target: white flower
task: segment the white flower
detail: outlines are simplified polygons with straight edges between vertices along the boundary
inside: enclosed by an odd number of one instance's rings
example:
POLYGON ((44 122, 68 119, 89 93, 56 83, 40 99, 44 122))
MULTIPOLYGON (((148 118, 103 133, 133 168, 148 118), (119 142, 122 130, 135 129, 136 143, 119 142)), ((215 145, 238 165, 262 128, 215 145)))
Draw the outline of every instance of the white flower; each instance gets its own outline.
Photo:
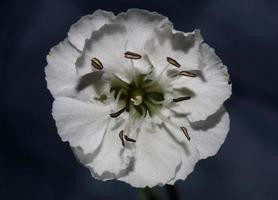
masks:
POLYGON ((174 30, 170 21, 165 17, 157 13, 136 9, 132 9, 115 16, 110 12, 99 10, 82 18, 69 29, 68 37, 63 42, 52 48, 47 58, 48 64, 45 70, 47 83, 49 89, 55 99, 53 106, 53 114, 61 139, 69 143, 77 157, 90 171, 93 177, 102 180, 117 179, 138 187, 172 184, 179 179, 185 179, 192 171, 197 161, 216 154, 226 137, 229 127, 229 117, 222 104, 231 96, 231 87, 227 70, 212 48, 205 44, 198 30, 189 33, 185 33, 174 30))

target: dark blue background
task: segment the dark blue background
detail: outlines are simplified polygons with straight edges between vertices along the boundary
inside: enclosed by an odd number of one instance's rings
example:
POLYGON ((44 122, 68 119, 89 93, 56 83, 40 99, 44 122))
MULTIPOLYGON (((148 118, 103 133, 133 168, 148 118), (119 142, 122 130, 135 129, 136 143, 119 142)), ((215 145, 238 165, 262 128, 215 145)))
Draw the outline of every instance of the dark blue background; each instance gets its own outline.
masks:
MULTIPOLYGON (((61 142, 51 115, 52 98, 46 87, 44 68, 49 49, 65 38, 71 24, 75 23, 81 16, 91 13, 100 8, 117 13, 133 7, 142 8, 158 12, 169 17, 174 24, 176 29, 187 32, 199 27, 206 42, 211 45, 229 68, 233 83, 233 97, 225 104, 231 116, 231 130, 225 142, 217 156, 198 162, 194 172, 184 181, 179 181, 177 185, 181 199, 190 200, 208 199, 243 200, 250 199, 255 200, 278 199, 277 191, 278 187, 278 93, 277 87, 278 65, 278 0, 198 0, 194 1, 170 0, 159 1, 153 0, 96 0, 48 0, 18 1, 10 0, 1 3, 1 34, 0 40, 1 49, 0 53, 1 61, 1 111, 0 184, 0 199, 56 200, 129 199, 134 199, 138 197, 137 190, 124 183, 115 181, 103 182, 92 179, 88 171, 76 161, 67 143, 61 142)), ((158 188, 158 192, 166 192, 158 188)))

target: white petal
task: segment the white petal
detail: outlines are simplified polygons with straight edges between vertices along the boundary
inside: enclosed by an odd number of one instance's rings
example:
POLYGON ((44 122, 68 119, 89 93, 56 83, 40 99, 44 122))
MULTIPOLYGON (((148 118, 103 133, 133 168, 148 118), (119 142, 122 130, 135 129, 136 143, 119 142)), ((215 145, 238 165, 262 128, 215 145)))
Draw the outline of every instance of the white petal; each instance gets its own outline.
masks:
POLYGON ((82 17, 79 21, 72 25, 69 31, 68 36, 69 40, 78 50, 82 51, 85 43, 85 40, 91 37, 92 33, 92 32, 97 30, 105 24, 110 24, 114 17, 115 17, 113 13, 101 10, 97 10, 91 15, 87 15, 82 17))
POLYGON ((93 104, 89 102, 84 102, 65 97, 59 97, 54 101, 52 114, 56 122, 56 125, 58 129, 58 133, 61 137, 63 141, 68 141, 72 147, 80 147, 86 153, 94 153, 101 143, 106 129, 109 118, 110 110, 109 106, 93 104))
POLYGON ((156 33, 157 31, 162 29, 167 26, 172 26, 172 24, 168 19, 168 18, 155 12, 150 12, 145 10, 139 9, 130 9, 125 13, 120 13, 116 18, 115 23, 123 24, 122 25, 126 27, 128 40, 127 41, 127 49, 131 51, 134 51, 143 55, 147 52, 145 52, 145 47, 151 39, 158 37, 156 33))
POLYGON ((90 40, 86 41, 83 54, 80 58, 77 64, 78 74, 85 74, 91 72, 92 68, 90 60, 94 57, 98 58, 104 66, 104 70, 111 73, 126 74, 122 71, 129 71, 133 61, 135 67, 140 71, 147 72, 150 66, 150 65, 146 57, 146 53, 145 47, 152 38, 156 37, 156 31, 165 26, 171 24, 167 18, 154 12, 152 13, 147 11, 136 9, 132 9, 125 13, 119 14, 111 24, 105 25, 98 30, 94 32, 90 40), (141 55, 142 59, 130 61, 123 56, 126 51, 129 51, 137 53, 141 55))
POLYGON ((108 73, 120 73, 124 74, 123 71, 125 71, 130 63, 124 58, 126 38, 126 29, 122 25, 116 24, 111 24, 109 25, 105 25, 97 31, 96 30, 90 39, 91 40, 87 40, 85 44, 84 50, 81 56, 76 63, 78 75, 83 75, 91 72, 96 69, 93 68, 91 64, 91 59, 95 57, 98 58, 104 67, 104 71, 108 73))
MULTIPOLYGON (((84 102, 64 97, 59 97, 54 101, 53 108, 53 116, 55 120, 59 135, 60 135, 63 141, 68 141, 72 147, 79 149, 77 156, 91 171, 94 176, 99 179, 104 180, 118 177, 125 173, 126 170, 129 166, 133 153, 133 148, 123 148, 119 137, 119 133, 123 128, 125 120, 120 118, 111 119, 110 115, 111 111, 110 107, 100 103, 100 105, 93 104, 89 102, 84 102)), ((122 114, 123 116, 127 114, 122 114)))
POLYGON ((106 132, 101 145, 99 148, 97 153, 90 162, 85 165, 91 170, 93 176, 99 179, 103 180, 107 180, 120 177, 125 175, 128 171, 134 155, 134 150, 132 146, 127 146, 124 148, 119 137, 120 130, 124 130, 126 119, 126 113, 124 113, 120 116, 125 116, 122 118, 114 118, 110 120, 109 126, 106 132))
MULTIPOLYGON (((229 130, 229 117, 227 112, 226 112, 224 107, 221 107, 217 112, 204 121, 195 122, 190 124, 186 119, 186 117, 179 114, 172 116, 172 120, 176 125, 178 127, 185 126, 191 139, 188 141, 184 134, 180 131, 175 133, 175 137, 178 142, 186 142, 191 149, 195 149, 196 156, 190 159, 186 154, 182 154, 182 162, 181 166, 174 179, 168 183, 173 184, 180 179, 184 180, 192 171, 196 162, 200 159, 204 159, 217 153, 224 141, 226 137, 229 130)), ((168 126, 170 130, 174 127, 168 126)))
POLYGON ((204 121, 200 121, 191 123, 189 128, 188 126, 188 130, 193 141, 200 154, 201 159, 204 159, 210 156, 212 156, 216 154, 224 142, 226 137, 229 130, 230 123, 229 116, 224 107, 221 107, 216 113, 210 116, 204 121))
POLYGON ((176 126, 174 126, 166 122, 164 122, 163 126, 167 132, 171 137, 171 140, 175 142, 174 143, 181 157, 181 162, 176 171, 175 175, 172 179, 167 182, 167 184, 174 184, 177 180, 182 179, 184 180, 189 174, 193 171, 196 164, 200 158, 200 156, 199 152, 192 142, 188 141, 187 139, 181 130, 180 127, 176 121, 173 121, 176 126))
POLYGON ((189 120, 194 121, 204 120, 210 115, 216 112, 224 102, 226 100, 230 97, 231 93, 231 85, 228 84, 229 76, 226 66, 223 65, 221 61, 216 55, 213 49, 206 44, 202 44, 200 49, 202 65, 200 69, 201 71, 196 78, 182 77, 178 78, 177 80, 172 82, 174 88, 178 90, 177 95, 185 96, 190 95, 192 99, 177 103, 173 109, 189 114, 189 120))
POLYGON ((65 40, 51 49, 49 55, 47 56, 47 60, 48 64, 45 69, 47 84, 47 86, 53 96, 54 97, 55 97, 64 92, 65 90, 72 89, 73 87, 76 83, 76 74, 75 63, 77 59, 80 54, 68 41, 66 38, 65 40))
POLYGON ((51 49, 47 59, 48 64, 45 69, 46 76, 47 86, 54 98, 61 97, 70 97, 81 100, 86 101, 93 101, 96 96, 99 95, 99 91, 103 90, 103 89, 107 84, 102 81, 101 82, 102 72, 96 72, 87 74, 83 76, 77 76, 76 72, 75 63, 80 53, 71 45, 67 39, 65 40, 51 49))
POLYGON ((136 145, 135 160, 134 165, 130 172, 127 176, 120 178, 120 180, 124 181, 136 187, 143 187, 147 186, 152 187, 156 185, 163 185, 165 184, 174 177, 175 177, 176 171, 179 167, 181 160, 181 156, 178 148, 178 144, 175 143, 172 138, 168 133, 163 127, 156 127, 156 129, 150 129, 148 123, 150 119, 145 119, 144 126, 138 134, 138 138, 136 140, 136 145))
POLYGON ((181 66, 178 70, 194 70, 199 69, 200 65, 199 51, 200 45, 203 40, 199 30, 194 31, 189 33, 185 33, 173 30, 172 26, 167 26, 159 31, 158 31, 155 37, 149 42, 147 47, 149 56, 151 61, 158 72, 162 70, 167 66, 167 70, 176 70, 177 68, 167 62, 167 56, 177 61, 181 66))
POLYGON ((161 31, 166 27, 172 27, 172 23, 168 19, 168 18, 158 13, 140 9, 130 9, 125 13, 120 13, 116 18, 114 23, 118 23, 124 26, 127 32, 126 50, 138 53, 143 56, 143 59, 135 60, 134 63, 135 67, 140 71, 144 73, 148 72, 150 68, 149 55, 150 54, 149 49, 149 44, 159 36, 156 32, 161 31))

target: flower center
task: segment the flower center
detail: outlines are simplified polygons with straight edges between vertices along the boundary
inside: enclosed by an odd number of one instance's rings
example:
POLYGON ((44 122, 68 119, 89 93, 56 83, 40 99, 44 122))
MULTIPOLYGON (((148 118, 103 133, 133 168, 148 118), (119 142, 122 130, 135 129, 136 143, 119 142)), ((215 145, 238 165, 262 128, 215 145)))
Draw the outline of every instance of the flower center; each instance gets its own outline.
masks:
POLYGON ((140 116, 148 114, 152 117, 161 106, 164 99, 164 91, 157 81, 152 83, 151 84, 152 80, 148 78, 148 74, 137 74, 134 78, 130 83, 124 81, 116 75, 113 75, 111 83, 111 92, 114 92, 114 97, 116 102, 120 108, 125 108, 125 111, 129 112, 131 110, 135 110, 138 115, 140 116))
MULTIPOLYGON (((110 114, 110 118, 116 118, 126 111, 132 113, 132 117, 134 118, 138 117, 139 118, 145 117, 148 113, 150 117, 156 114, 164 121, 170 124, 173 123, 163 116, 159 111, 162 107, 165 100, 165 92, 163 88, 160 84, 160 80, 161 76, 167 69, 169 65, 179 68, 182 66, 176 60, 170 57, 166 57, 168 64, 155 78, 151 78, 152 72, 145 74, 136 74, 135 70, 132 70, 132 79, 129 83, 123 80, 115 74, 110 75, 111 85, 110 92, 114 94, 114 97, 116 104, 119 108, 119 110, 115 112, 110 114)), ((121 130, 119 134, 119 139, 120 137, 123 146, 125 146, 125 141, 132 142, 136 142, 136 140, 129 138, 128 133, 130 123, 127 123, 125 130, 121 130)), ((126 51, 123 56, 128 59, 133 60, 141 59, 143 57, 141 55, 130 51, 126 51)), ((97 58, 95 57, 91 59, 91 65, 96 69, 100 71, 104 68, 102 62, 97 58)), ((182 76, 184 76, 193 78, 197 75, 189 71, 180 71, 174 75, 170 78, 176 78, 182 76)), ((171 101, 175 103, 191 99, 191 96, 179 96, 181 97, 172 98, 171 101)), ((188 133, 186 128, 184 126, 180 127, 180 128, 188 140, 190 140, 190 137, 188 133)), ((101 96, 94 99, 101 101, 106 100, 107 96, 102 94, 101 96)), ((133 69, 133 62, 131 62, 133 69)))

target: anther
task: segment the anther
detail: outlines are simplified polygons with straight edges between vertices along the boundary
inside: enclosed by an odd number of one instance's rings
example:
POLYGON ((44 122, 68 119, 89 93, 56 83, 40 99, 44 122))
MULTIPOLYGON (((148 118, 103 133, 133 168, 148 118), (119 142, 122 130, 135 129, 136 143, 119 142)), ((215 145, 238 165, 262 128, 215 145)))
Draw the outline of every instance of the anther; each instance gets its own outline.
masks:
POLYGON ((103 65, 100 61, 100 60, 95 57, 91 59, 91 65, 98 70, 102 70, 103 69, 103 65))
POLYGON ((180 127, 184 134, 188 140, 189 142, 191 138, 190 137, 186 128, 184 127, 180 127))
POLYGON ((136 142, 136 140, 130 138, 126 135, 124 135, 125 140, 131 142, 136 142))
POLYGON ((114 113, 111 113, 110 116, 111 118, 115 118, 119 116, 124 112, 126 108, 125 107, 123 108, 118 111, 114 113))
POLYGON ((130 59, 140 59, 143 57, 141 55, 133 52, 127 51, 124 53, 125 58, 130 59))
POLYGON ((178 102, 191 99, 191 96, 184 96, 186 97, 181 97, 175 98, 174 97, 173 102, 178 102))
POLYGON ((191 72, 187 71, 181 71, 174 76, 185 76, 195 78, 197 75, 191 72))
POLYGON ((233 83, 232 82, 230 79, 228 82, 229 85, 233 83))
POLYGON ((181 66, 177 61, 170 57, 167 57, 167 59, 168 63, 169 63, 179 68, 180 66, 181 68, 181 66))
POLYGON ((124 132, 122 129, 119 134, 119 137, 121 140, 123 148, 125 146, 124 137, 124 132))

